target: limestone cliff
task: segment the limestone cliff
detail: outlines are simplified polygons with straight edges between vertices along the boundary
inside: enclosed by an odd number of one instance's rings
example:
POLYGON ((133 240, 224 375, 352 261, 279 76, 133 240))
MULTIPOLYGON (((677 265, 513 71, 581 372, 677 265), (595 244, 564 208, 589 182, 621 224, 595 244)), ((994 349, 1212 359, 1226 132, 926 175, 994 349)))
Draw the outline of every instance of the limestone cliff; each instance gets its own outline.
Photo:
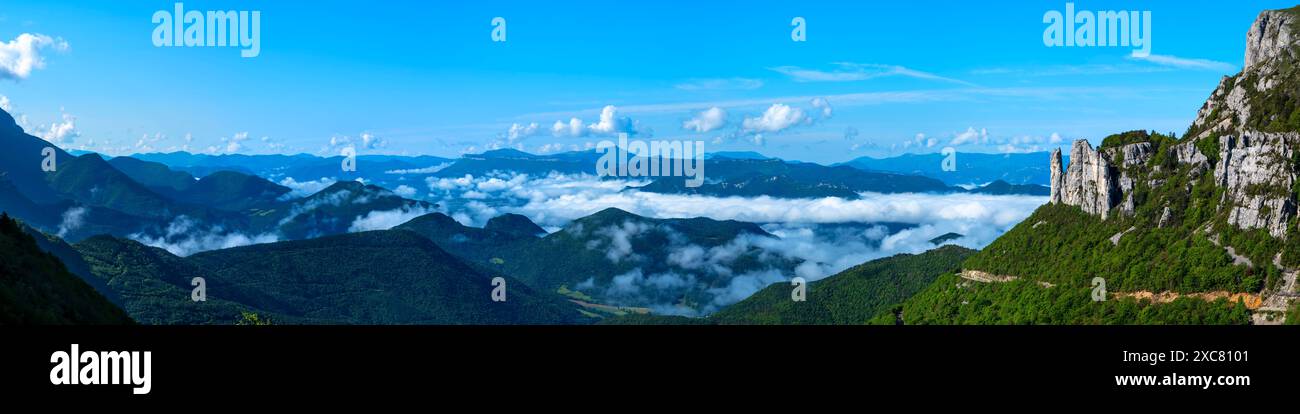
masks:
POLYGON ((1108 219, 1116 212, 1131 214, 1138 209, 1135 190, 1159 187, 1163 180, 1158 172, 1178 169, 1195 178, 1212 171, 1215 185, 1223 190, 1215 207, 1227 223, 1243 230, 1262 229, 1274 237, 1284 240, 1288 235, 1288 226, 1296 216, 1296 195, 1294 190, 1300 165, 1296 150, 1300 143, 1300 40, 1293 36, 1293 31, 1300 18, 1295 9, 1262 12, 1248 31, 1244 70, 1236 75, 1224 77, 1199 111, 1196 120, 1181 140, 1166 142, 1169 154, 1157 165, 1151 161, 1161 150, 1157 141, 1126 143, 1094 150, 1087 141, 1076 141, 1071 151, 1071 163, 1067 168, 1061 165, 1059 149, 1052 154, 1052 202, 1078 206, 1086 212, 1108 219))

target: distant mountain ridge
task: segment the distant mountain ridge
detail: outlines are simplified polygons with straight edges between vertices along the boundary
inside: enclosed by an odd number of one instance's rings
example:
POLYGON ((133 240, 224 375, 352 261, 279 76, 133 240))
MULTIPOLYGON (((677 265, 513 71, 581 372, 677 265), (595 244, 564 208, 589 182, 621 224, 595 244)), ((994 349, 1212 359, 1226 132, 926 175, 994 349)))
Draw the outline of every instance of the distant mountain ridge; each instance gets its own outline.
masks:
POLYGON ((993 154, 956 152, 956 163, 954 171, 945 171, 943 167, 946 156, 940 153, 920 154, 906 154, 894 157, 882 158, 862 157, 835 165, 845 165, 868 171, 886 172, 900 174, 919 175, 943 181, 947 185, 955 186, 964 185, 982 185, 999 180, 1018 185, 1029 184, 1047 186, 1050 182, 1050 171, 1042 162, 1050 157, 1048 152, 993 154))
POLYGON ((211 251, 184 258, 131 241, 102 236, 75 245, 91 265, 95 275, 106 280, 109 287, 123 297, 128 311, 144 324, 234 324, 245 311, 283 324, 569 324, 590 321, 575 306, 550 293, 536 293, 525 284, 506 277, 506 302, 494 302, 492 277, 467 266, 420 235, 401 230, 354 233, 308 240, 272 243, 211 251), (191 302, 189 294, 191 277, 202 277, 207 281, 208 302, 191 302))

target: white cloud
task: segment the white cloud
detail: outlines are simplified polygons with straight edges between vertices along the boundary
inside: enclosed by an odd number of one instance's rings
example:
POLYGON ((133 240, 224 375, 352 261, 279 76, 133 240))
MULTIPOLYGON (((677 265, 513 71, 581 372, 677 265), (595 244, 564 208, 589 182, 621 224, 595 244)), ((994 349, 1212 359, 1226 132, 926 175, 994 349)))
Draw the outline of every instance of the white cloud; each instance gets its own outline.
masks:
POLYGON ((416 189, 406 185, 400 185, 395 189, 393 191, 394 193, 404 198, 410 198, 414 197, 417 191, 416 189))
POLYGON ((66 144, 71 143, 74 138, 81 136, 76 126, 76 117, 64 112, 60 121, 53 122, 47 127, 37 127, 36 134, 47 141, 54 144, 66 144))
POLYGON ((556 121, 552 127, 552 134, 557 137, 578 137, 585 136, 587 132, 583 127, 583 121, 575 117, 570 119, 567 124, 561 121, 556 121))
POLYGON ((406 169, 385 171, 385 174, 405 175, 408 174, 424 175, 436 173, 452 165, 453 164, 448 162, 446 163, 442 163, 438 165, 423 168, 413 169, 406 169))
POLYGON ((956 146, 971 144, 987 144, 989 140, 987 129, 982 129, 977 131, 972 127, 968 127, 967 131, 957 134, 952 140, 949 145, 956 146))
POLYGON ((1144 61, 1178 69, 1203 70, 1224 73, 1228 73, 1235 72, 1237 69, 1235 65, 1228 63, 1204 59, 1185 58, 1169 55, 1160 55, 1153 54, 1143 57, 1134 55, 1130 55, 1128 58, 1133 60, 1144 61))
POLYGON ((802 109, 778 103, 770 106, 760 117, 754 118, 747 118, 743 120, 743 129, 747 132, 779 132, 809 120, 802 109))
POLYGON ((539 177, 507 174, 495 176, 428 179, 431 188, 439 189, 439 204, 447 206, 448 214, 463 224, 477 226, 502 213, 519 213, 548 229, 556 229, 612 206, 649 218, 678 218, 701 217, 759 223, 777 238, 744 235, 717 247, 698 246, 673 236, 670 227, 623 223, 598 229, 572 229, 598 236, 588 248, 597 251, 613 263, 630 263, 637 268, 604 282, 585 281, 583 291, 604 293, 614 303, 649 307, 658 313, 695 315, 706 314, 745 298, 767 285, 799 276, 814 281, 870 260, 899 253, 919 253, 934 247, 930 239, 949 232, 965 235, 955 243, 980 249, 1046 202, 1046 197, 957 194, 864 194, 861 199, 849 200, 837 198, 779 199, 768 197, 714 197, 647 193, 625 190, 647 182, 618 179, 600 179, 594 176, 553 174, 539 177), (650 265, 632 243, 651 232, 664 232, 669 244, 664 262, 672 271, 647 271, 639 267, 650 265), (760 269, 741 274, 732 274, 733 263, 748 252, 760 251, 760 269), (686 289, 707 295, 698 308, 683 308, 674 302, 686 289), (912 227, 902 231, 871 223, 909 223, 912 227), (699 287, 697 278, 715 279, 711 288, 699 287), (780 263, 801 263, 792 269, 780 263), (465 203, 468 194, 479 199, 465 203))
POLYGON ((231 248, 255 244, 273 243, 279 240, 275 234, 248 235, 236 232, 227 232, 219 226, 207 228, 202 228, 193 220, 185 216, 179 216, 171 222, 164 235, 154 236, 142 233, 130 234, 128 238, 149 246, 161 248, 166 250, 175 255, 182 257, 205 251, 231 248))
POLYGON ((843 82, 868 80, 877 78, 897 76, 954 83, 969 86, 974 86, 968 82, 919 71, 896 65, 848 63, 834 63, 835 69, 827 70, 809 69, 792 66, 781 66, 770 69, 785 75, 797 82, 843 82))
POLYGON ((321 153, 334 153, 345 148, 352 148, 358 150, 372 150, 386 147, 387 141, 368 132, 364 132, 355 138, 344 135, 335 135, 330 138, 327 145, 321 149, 321 153))
POLYGON ((41 50, 52 48, 57 51, 66 51, 69 47, 68 43, 62 39, 40 34, 23 33, 13 40, 6 42, 0 42, 0 79, 20 80, 28 78, 33 70, 44 68, 44 61, 41 50))
POLYGON ((362 148, 371 150, 381 148, 387 146, 387 141, 370 133, 367 132, 360 135, 361 143, 362 148))
POLYGON ((593 134, 602 135, 610 135, 622 132, 633 133, 633 123, 630 118, 618 116, 617 107, 609 105, 602 109, 598 122, 587 127, 593 134))
POLYGON ((538 135, 542 132, 539 123, 533 122, 526 125, 524 125, 517 123, 512 124, 507 132, 506 137, 512 143, 522 139, 538 135))
POLYGON ((337 183, 336 179, 322 177, 321 179, 301 182, 297 181, 291 177, 287 177, 279 182, 279 185, 290 188, 291 192, 286 194, 286 198, 299 198, 309 196, 337 183))
POLYGON ((828 119, 832 117, 833 113, 833 109, 826 98, 819 97, 811 100, 810 105, 811 103, 812 107, 820 111, 821 117, 824 119, 828 119))
POLYGON ((228 154, 238 153, 242 148, 242 143, 248 140, 249 136, 248 132, 239 132, 228 138, 222 138, 221 141, 225 144, 224 151, 228 154))
POLYGON ((0 94, 0 110, 7 112, 11 112, 12 108, 10 99, 6 96, 0 94))
MULTIPOLYGON (((637 134, 637 124, 631 118, 619 115, 618 108, 612 105, 607 105, 601 109, 598 121, 594 123, 584 125, 581 119, 574 117, 567 121, 556 121, 551 128, 552 135, 556 137, 584 137, 589 135, 604 136, 614 135, 620 133, 637 134)), ((523 127, 525 133, 528 127, 523 127)))
POLYGON ((418 217, 435 212, 436 211, 418 206, 407 206, 398 209, 383 211, 374 211, 370 212, 364 216, 359 217, 349 226, 349 232, 358 232, 378 230, 387 230, 407 222, 418 217))
POLYGON ((717 130, 725 125, 727 121, 727 112, 721 108, 714 106, 697 114, 692 118, 686 121, 682 125, 683 129, 701 133, 717 130))
POLYGON ((78 229, 83 225, 85 216, 88 211, 85 207, 72 207, 63 213, 61 222, 57 231, 57 236, 63 238, 69 233, 78 229))

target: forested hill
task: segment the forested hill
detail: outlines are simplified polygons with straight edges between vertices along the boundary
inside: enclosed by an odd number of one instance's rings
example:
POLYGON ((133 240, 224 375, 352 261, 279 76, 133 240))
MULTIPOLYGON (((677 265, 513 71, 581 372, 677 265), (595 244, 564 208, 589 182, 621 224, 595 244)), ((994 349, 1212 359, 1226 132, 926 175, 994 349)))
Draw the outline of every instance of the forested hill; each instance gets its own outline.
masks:
POLYGON ((83 325, 106 324, 113 325, 134 323, 126 313, 68 270, 56 257, 41 250, 32 236, 23 231, 19 224, 7 215, 0 215, 0 325, 59 325, 64 324, 83 325))

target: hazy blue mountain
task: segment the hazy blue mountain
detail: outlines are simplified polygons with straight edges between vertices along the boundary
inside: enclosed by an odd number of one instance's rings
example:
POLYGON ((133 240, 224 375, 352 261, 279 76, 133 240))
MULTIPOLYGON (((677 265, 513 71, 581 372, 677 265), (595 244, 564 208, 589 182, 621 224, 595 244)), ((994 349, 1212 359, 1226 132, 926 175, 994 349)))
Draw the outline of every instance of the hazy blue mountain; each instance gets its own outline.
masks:
POLYGON ((1001 180, 997 180, 989 184, 970 190, 971 193, 995 195, 1025 195, 1046 196, 1050 195, 1050 187, 1036 184, 1011 184, 1001 180))
POLYGON ((176 192, 173 197, 178 201, 206 206, 222 210, 239 211, 255 208, 269 208, 281 201, 281 197, 290 192, 290 189, 271 182, 257 176, 228 171, 220 171, 204 177, 191 185, 185 190, 176 192))
POLYGON ((57 211, 38 205, 26 197, 12 181, 8 179, 7 172, 0 172, 0 212, 6 212, 12 216, 43 226, 57 225, 58 220, 57 211))
MULTIPOLYGON (((541 229, 523 216, 511 215, 522 218, 525 224, 513 218, 493 218, 484 229, 463 225, 443 213, 433 213, 421 216, 394 228, 394 230, 406 230, 414 232, 429 239, 445 250, 471 263, 478 265, 490 265, 493 258, 499 258, 503 249, 510 244, 538 239, 539 234, 530 232, 529 225, 537 230, 541 229)), ((540 234, 546 234, 543 229, 540 234)))
POLYGON ((957 152, 956 157, 956 171, 943 171, 944 155, 939 153, 923 154, 905 154, 897 157, 883 158, 862 157, 840 164, 868 171, 875 171, 924 176, 939 180, 949 185, 981 185, 999 180, 1014 184, 1026 184, 1049 185, 1050 173, 1047 161, 1049 157, 1049 152, 1001 154, 969 153, 957 152))
POLYGON ((277 181, 284 178, 292 178, 298 181, 307 181, 329 178, 339 180, 353 180, 361 177, 375 182, 389 171, 416 170, 451 162, 451 159, 431 156, 413 156, 361 155, 357 157, 357 172, 343 171, 342 166, 343 156, 320 157, 306 154, 288 155, 252 155, 234 154, 214 155, 177 152, 164 153, 135 154, 132 158, 164 164, 175 170, 186 172, 199 177, 204 177, 220 171, 231 171, 260 176, 277 181))
POLYGON ((46 180, 49 173, 42 170, 43 150, 50 148, 54 150, 56 165, 74 159, 71 155, 44 140, 26 133, 20 128, 9 113, 0 109, 0 149, 0 171, 24 197, 38 204, 50 204, 60 201, 62 197, 48 185, 46 180))
POLYGON ((166 165, 161 163, 140 160, 129 157, 116 157, 108 160, 109 164, 137 182, 155 191, 162 193, 182 192, 192 187, 198 181, 193 175, 180 171, 174 171, 166 165))
POLYGON ((753 151, 722 151, 716 152, 707 153, 705 159, 742 159, 761 160, 770 159, 772 158, 753 151))
POLYGON ((337 183, 311 196, 293 201, 266 215, 261 222, 275 225, 285 239, 305 239, 350 232, 357 218, 363 218, 373 212, 405 211, 411 213, 432 211, 436 206, 426 202, 405 199, 384 188, 352 181, 346 181, 337 183))
POLYGON ((931 193, 960 192, 960 188, 950 187, 937 180, 920 176, 865 171, 847 166, 828 167, 812 163, 791 163, 775 159, 744 159, 716 158, 706 163, 705 176, 708 183, 696 188, 686 187, 684 177, 667 177, 656 179, 649 185, 637 188, 641 191, 677 194, 699 194, 715 196, 758 196, 763 195, 785 198, 805 198, 826 197, 857 198, 859 192, 896 193, 910 192, 931 193))
POLYGON ((547 235, 547 231, 536 224, 525 216, 517 214, 506 214, 492 218, 485 224, 484 229, 490 231, 521 237, 539 237, 547 235))
POLYGON ((594 151, 572 152, 549 155, 535 155, 512 149, 501 149, 478 154, 468 154, 457 160, 449 166, 437 172, 436 176, 447 177, 456 177, 466 175, 482 176, 494 171, 513 172, 534 175, 544 175, 552 172, 566 174, 596 174, 596 163, 600 156, 594 151))
POLYGON ((171 201, 147 188, 111 166, 99 154, 88 154, 59 163, 57 171, 49 174, 47 179, 49 186, 67 198, 86 205, 106 208, 146 218, 164 218, 194 209, 180 209, 171 201))

